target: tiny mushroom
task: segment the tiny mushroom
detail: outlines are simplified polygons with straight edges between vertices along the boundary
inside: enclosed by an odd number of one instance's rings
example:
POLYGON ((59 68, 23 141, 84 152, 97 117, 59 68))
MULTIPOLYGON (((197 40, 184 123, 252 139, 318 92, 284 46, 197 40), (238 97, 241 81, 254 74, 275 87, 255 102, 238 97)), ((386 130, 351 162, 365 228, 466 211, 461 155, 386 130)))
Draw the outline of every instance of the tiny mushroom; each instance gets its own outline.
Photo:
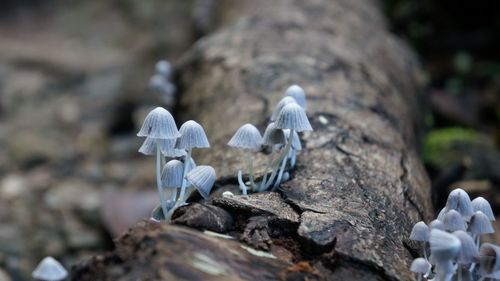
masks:
POLYGON ((463 217, 467 218, 473 215, 473 209, 469 195, 462 189, 458 188, 457 188, 450 193, 447 200, 446 207, 447 210, 455 210, 460 213, 463 217))
POLYGON ((494 221, 495 220, 495 216, 494 215, 490 204, 487 200, 482 197, 478 197, 471 201, 472 207, 474 212, 479 211, 480 211, 487 216, 490 221, 494 221))
MULTIPOLYGON (((233 136, 228 143, 229 146, 240 149, 245 151, 245 155, 249 171, 249 176, 252 189, 256 190, 256 186, 254 181, 253 166, 252 158, 250 152, 253 151, 260 150, 263 143, 263 139, 258 129, 253 125, 247 123, 239 128, 233 136)), ((245 196, 247 193, 247 187, 245 184, 241 185, 240 183, 240 188, 245 196)))
POLYGON ((428 261, 423 258, 417 258, 413 260, 413 261, 410 268, 411 271, 418 274, 418 279, 419 281, 422 280, 422 276, 429 272, 431 268, 431 266, 428 262, 428 261))
POLYGON ((306 103, 306 97, 305 92, 300 86, 296 85, 291 85, 293 86, 288 87, 286 91, 285 90, 285 95, 288 96, 293 97, 301 107, 305 110, 307 106, 306 103))
POLYGON ((446 230, 451 231, 463 230, 464 232, 466 229, 466 225, 464 219, 460 214, 460 213, 454 210, 449 210, 444 217, 444 219, 443 223, 445 227, 446 230))
POLYGON ((474 213, 475 214, 471 217, 468 229, 468 231, 474 235, 478 235, 494 233, 494 230, 492 226, 491 222, 487 216, 483 213, 480 211, 478 211, 474 213))
POLYGON ((293 103, 297 103, 297 102, 293 97, 289 96, 285 96, 279 101, 274 110, 270 118, 271 121, 276 121, 282 109, 288 104, 293 103))
POLYGON ((172 189, 172 197, 170 200, 171 204, 176 201, 177 192, 177 188, 180 188, 182 184, 183 178, 184 164, 180 161, 174 159, 167 162, 162 171, 161 179, 162 179, 162 188, 168 188, 172 189))
POLYGON ((59 281, 65 279, 68 275, 67 270, 56 260, 52 257, 49 256, 44 258, 38 265, 33 272, 32 276, 34 279, 46 281, 59 281))
POLYGON ((216 179, 216 175, 215 171, 212 166, 204 165, 200 165, 192 170, 187 174, 186 178, 198 191, 203 198, 207 198, 214 184, 216 179))
MULTIPOLYGON (((206 148, 210 147, 209 143, 204 130, 202 126, 193 120, 189 120, 183 124, 179 130, 181 135, 178 139, 176 144, 176 148, 185 150, 187 153, 185 157, 184 163, 189 163, 191 159, 192 149, 195 148, 206 148)), ((187 182, 184 178, 186 177, 188 171, 189 165, 184 165, 183 180, 181 187, 179 197, 184 203, 187 198, 185 198, 186 186, 187 182)))
POLYGON ((414 226, 410 235, 410 239, 416 241, 421 241, 425 258, 427 259, 426 244, 429 240, 430 231, 428 226, 422 221, 418 222, 414 226))
MULTIPOLYGON (((161 172, 164 159, 161 153, 161 147, 160 140, 169 139, 174 139, 179 138, 180 134, 176 126, 175 121, 171 114, 165 109, 161 107, 155 107, 146 117, 140 130, 137 134, 137 136, 150 138, 155 140, 156 144, 156 177, 157 187, 160 197, 160 204, 165 215, 167 211, 167 203, 161 184, 161 172)), ((148 152, 147 147, 151 145, 145 143, 144 146, 143 151, 148 152)))
POLYGON ((455 237, 459 239, 461 243, 460 251, 457 260, 459 264, 463 264, 465 265, 469 264, 474 263, 476 262, 479 256, 479 252, 477 247, 471 236, 464 231, 459 230, 452 233, 455 237))

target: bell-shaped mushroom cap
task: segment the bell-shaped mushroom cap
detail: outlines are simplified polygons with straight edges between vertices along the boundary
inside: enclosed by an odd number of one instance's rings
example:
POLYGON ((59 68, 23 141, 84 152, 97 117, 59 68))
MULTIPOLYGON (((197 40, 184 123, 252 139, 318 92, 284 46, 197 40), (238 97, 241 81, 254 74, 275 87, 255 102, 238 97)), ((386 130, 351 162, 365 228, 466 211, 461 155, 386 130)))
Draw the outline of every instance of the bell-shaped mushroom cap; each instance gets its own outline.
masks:
POLYGON ((453 231, 453 235, 459 239, 461 243, 460 251, 457 260, 459 264, 468 264, 476 262, 479 256, 479 252, 475 243, 471 236, 464 231, 459 230, 454 232, 453 231))
POLYGON ((176 148, 181 149, 202 148, 206 148, 210 147, 209 143, 206 136, 205 132, 202 126, 193 120, 189 120, 183 124, 179 130, 181 136, 177 139, 176 148))
POLYGON ((166 163, 162 171, 161 178, 163 187, 172 188, 180 187, 182 185, 183 177, 184 164, 181 161, 177 160, 170 160, 170 161, 166 163))
MULTIPOLYGON (((294 150, 298 151, 302 150, 302 146, 299 135, 298 134, 295 130, 294 133, 292 137, 292 143, 291 145, 294 150)), ((282 130, 284 131, 286 139, 288 139, 290 135, 290 131, 291 130, 287 129, 282 130)))
POLYGON ((251 124, 247 123, 238 129, 236 133, 233 136, 228 143, 229 146, 245 150, 259 150, 263 142, 262 136, 257 128, 251 124))
POLYGON ((440 264, 444 262, 448 261, 457 256, 460 250, 461 245, 460 240, 453 235, 447 232, 436 229, 432 229, 430 232, 430 236, 429 241, 432 257, 432 261, 440 264))
POLYGON ((306 99, 305 92, 300 86, 296 85, 293 85, 286 89, 285 95, 288 96, 293 97, 300 106, 305 110, 306 108, 306 99))
POLYGON ((490 204, 485 198, 481 197, 478 197, 471 201, 472 207, 474 212, 479 211, 480 211, 487 216, 490 221, 494 221, 495 220, 495 216, 494 215, 490 204))
POLYGON ((432 221, 431 221, 429 225, 429 228, 432 229, 437 229, 445 231, 445 227, 441 220, 437 219, 436 219, 432 221))
POLYGON ((413 260, 413 261, 410 268, 411 271, 417 273, 425 274, 428 272, 429 272, 431 265, 423 258, 417 258, 413 260))
POLYGON ((305 113, 304 109, 295 103, 290 103, 285 105, 278 116, 276 123, 276 127, 282 129, 289 129, 294 130, 298 132, 307 131, 311 131, 313 130, 305 113))
POLYGON ((469 196, 463 189, 457 188, 450 193, 447 200, 446 207, 447 211, 451 210, 455 210, 461 214, 463 216, 467 218, 471 216, 472 216, 473 212, 471 201, 469 196))
POLYGON ((157 107, 149 113, 146 117, 140 130, 137 134, 137 136, 144 137, 149 137, 157 139, 174 139, 179 138, 180 134, 176 126, 175 121, 171 114, 165 109, 161 107, 157 107))
POLYGON ((416 241, 425 241, 425 242, 429 241, 429 235, 430 231, 428 226, 422 221, 419 222, 414 225, 414 226, 410 235, 410 239, 416 241))
POLYGON ((50 256, 44 258, 38 265, 33 272, 32 275, 33 278, 38 280, 57 281, 62 280, 66 278, 68 274, 67 270, 56 260, 50 256))
POLYGON ((277 129, 274 122, 270 122, 272 123, 269 123, 264 133, 263 138, 263 144, 266 145, 273 146, 271 145, 282 144, 284 145, 286 143, 285 134, 283 130, 279 129, 277 129))
POLYGON ((492 226, 491 222, 487 216, 483 213, 480 211, 476 211, 470 220, 468 231, 472 233, 473 234, 480 235, 485 234, 494 233, 494 230, 492 226))
POLYGON ((172 72, 172 67, 170 63, 168 61, 164 60, 161 60, 157 62, 155 66, 155 69, 158 74, 160 74, 166 78, 170 78, 170 76, 172 72))
POLYGON ((463 217, 458 212, 454 210, 450 210, 445 214, 443 223, 445 227, 446 230, 451 231, 463 230, 464 232, 466 229, 466 225, 463 217))
POLYGON ((204 165, 200 165, 193 169, 186 175, 186 179, 196 188, 203 198, 207 198, 212 188, 216 178, 215 170, 210 166, 204 165))
POLYGON ((489 274, 500 270, 500 247, 496 245, 489 243, 483 243, 480 248, 479 253, 480 251, 480 265, 481 271, 487 274, 489 274))
POLYGON ((175 139, 156 139, 147 137, 139 149, 139 152, 146 155, 152 155, 156 154, 156 141, 158 141, 160 145, 160 150, 163 155, 170 157, 180 157, 186 154, 186 150, 176 149, 174 148, 176 141, 175 139))
POLYGON ((277 117, 278 119, 279 114, 283 108, 285 106, 290 103, 297 103, 297 102, 294 98, 289 96, 285 96, 279 101, 274 110, 271 116, 270 120, 272 121, 276 121, 277 117))

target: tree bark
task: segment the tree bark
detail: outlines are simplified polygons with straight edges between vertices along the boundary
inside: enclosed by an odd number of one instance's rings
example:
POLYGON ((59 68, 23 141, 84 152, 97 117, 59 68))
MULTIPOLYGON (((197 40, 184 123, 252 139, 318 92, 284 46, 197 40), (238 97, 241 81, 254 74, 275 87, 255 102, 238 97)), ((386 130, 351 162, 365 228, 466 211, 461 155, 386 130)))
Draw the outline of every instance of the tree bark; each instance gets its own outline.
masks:
MULTIPOLYGON (((213 34, 201 40, 187 53, 179 67, 179 79, 182 95, 178 106, 177 117, 197 120, 205 127, 212 148, 195 155, 197 163, 213 165, 218 173, 217 191, 205 204, 193 204, 176 213, 177 221, 192 228, 143 222, 117 241, 117 250, 74 267, 71 280, 210 280, 410 280, 414 278, 408 268, 418 248, 407 239, 414 223, 420 220, 428 220, 432 211, 430 203, 430 183, 417 153, 421 117, 419 99, 422 82, 418 61, 406 45, 391 35, 374 1, 352 0, 315 0, 311 1, 277 0, 219 1, 218 28, 213 34), (253 123, 263 130, 274 107, 290 84, 298 84, 305 89, 308 99, 307 113, 315 131, 301 135, 304 146, 290 181, 283 184, 277 192, 266 192, 247 196, 219 197, 220 191, 234 188, 236 171, 244 164, 241 153, 225 145, 232 134, 244 123, 253 123), (236 239, 217 238, 192 229, 193 227, 228 233, 236 239)), ((263 164, 267 156, 259 152, 257 161, 263 164)))

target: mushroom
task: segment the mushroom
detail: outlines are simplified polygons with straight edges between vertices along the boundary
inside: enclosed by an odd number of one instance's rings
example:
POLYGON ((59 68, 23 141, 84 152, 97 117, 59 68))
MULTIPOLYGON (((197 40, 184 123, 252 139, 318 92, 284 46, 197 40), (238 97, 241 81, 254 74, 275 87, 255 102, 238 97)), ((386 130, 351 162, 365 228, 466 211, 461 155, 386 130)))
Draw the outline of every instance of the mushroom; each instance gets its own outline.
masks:
POLYGON ((157 187, 160 197, 160 204, 165 215, 167 211, 166 201, 161 184, 161 166, 164 160, 161 154, 161 146, 160 140, 179 138, 180 134, 176 126, 175 121, 170 113, 165 109, 161 107, 157 107, 150 112, 146 117, 140 130, 137 134, 137 136, 150 138, 156 142, 156 175, 157 187))
POLYGON ((290 131, 286 146, 283 150, 282 153, 273 167, 273 171, 269 183, 265 185, 268 187, 272 183, 276 174, 278 168, 279 166, 279 174, 278 179, 275 183, 273 189, 275 189, 280 183, 281 177, 284 171, 286 164, 288 154, 292 144, 293 137, 295 132, 312 131, 312 128, 303 108, 296 103, 289 103, 283 107, 283 108, 280 112, 276 121, 276 128, 283 129, 289 129, 290 131))
MULTIPOLYGON (((252 158, 250 152, 260 150, 263 142, 263 139, 258 129, 253 125, 247 123, 239 128, 233 136, 228 143, 229 146, 240 149, 244 151, 247 162, 249 173, 250 182, 252 189, 257 189, 254 181, 253 167, 252 158)), ((242 186, 240 182, 240 188, 242 191, 243 195, 247 195, 247 187, 244 183, 242 186)))
POLYGON ((466 225, 464 219, 460 214, 460 213, 455 210, 451 209, 453 210, 448 211, 444 217, 444 221, 443 222, 445 229, 452 232, 454 231, 461 230, 465 231, 466 229, 466 225))
MULTIPOLYGON (((181 135, 177 141, 176 148, 185 150, 187 154, 185 155, 184 163, 189 163, 191 160, 192 148, 206 148, 211 147, 209 143, 204 130, 202 126, 193 120, 189 120, 183 124, 179 130, 181 135)), ((183 181, 182 180, 181 190, 179 195, 179 199, 185 201, 186 183, 185 177, 187 174, 189 165, 184 165, 184 169, 182 177, 183 181)))
POLYGON ((421 281, 423 276, 429 272, 431 268, 431 266, 427 260, 423 258, 416 258, 412 263, 410 269, 413 272, 418 274, 418 281, 421 281))
POLYGON ((452 233, 455 237, 459 239, 461 243, 461 245, 457 260, 459 264, 467 265, 476 262, 479 256, 479 252, 477 247, 475 243, 470 235, 464 231, 459 230, 452 233))
POLYGON ((56 260, 52 257, 49 256, 44 258, 38 265, 32 273, 32 276, 34 279, 46 281, 59 281, 65 279, 68 275, 67 270, 56 260))
POLYGON ((278 148, 286 144, 286 138, 284 130, 277 129, 275 123, 271 122, 267 126, 263 136, 263 144, 271 147, 271 154, 268 163, 266 164, 264 176, 259 188, 259 191, 263 191, 265 188, 268 175, 267 171, 271 166, 278 148))
POLYGON ((305 92, 300 86, 296 85, 291 85, 293 86, 288 87, 286 91, 285 90, 285 95, 288 96, 293 97, 301 107, 302 107, 305 111, 307 106, 306 103, 306 99, 305 92))
POLYGON ((478 197, 473 200, 472 200, 471 204, 474 212, 480 211, 487 216, 490 221, 495 221, 495 217, 492 210, 490 203, 485 199, 482 197, 478 197))
POLYGON ((192 170, 186 175, 186 179, 195 187, 203 198, 207 198, 214 184, 216 179, 216 175, 215 171, 212 166, 204 165, 200 165, 192 170))
POLYGON ((426 242, 430 241, 429 240, 430 231, 428 226, 422 221, 418 222, 414 226, 410 235, 410 240, 418 241, 422 242, 423 246, 423 251, 425 259, 427 260, 426 242))
POLYGON ((473 210, 470 198, 469 196, 463 189, 457 188, 450 193, 448 197, 446 205, 446 209, 447 211, 451 210, 455 210, 461 214, 464 218, 468 219, 473 214, 473 210))
POLYGON ((161 180, 162 178, 162 188, 168 188, 172 189, 172 197, 170 200, 170 204, 175 203, 177 194, 177 188, 181 187, 183 181, 183 177, 184 165, 181 161, 173 159, 167 162, 162 171, 161 180))
POLYGON ((436 271, 439 278, 436 280, 449 280, 450 275, 452 275, 455 270, 452 261, 459 253, 461 247, 461 243, 459 239, 453 235, 444 231, 436 229, 432 229, 430 232, 429 241, 431 252, 430 259, 431 263, 436 264, 436 271))

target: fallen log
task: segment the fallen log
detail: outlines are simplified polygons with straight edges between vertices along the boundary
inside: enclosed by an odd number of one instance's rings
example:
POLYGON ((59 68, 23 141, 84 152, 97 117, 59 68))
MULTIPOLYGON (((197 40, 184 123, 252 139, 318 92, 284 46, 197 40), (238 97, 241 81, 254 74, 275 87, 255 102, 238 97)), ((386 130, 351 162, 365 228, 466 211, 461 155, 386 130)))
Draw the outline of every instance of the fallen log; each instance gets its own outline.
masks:
POLYGON ((186 55, 179 67, 179 82, 182 95, 177 108, 178 118, 198 120, 206 129, 212 148, 196 157, 198 163, 214 165, 219 175, 218 192, 207 202, 181 208, 174 216, 174 221, 192 228, 154 223, 141 223, 118 240, 115 251, 92 259, 75 267, 72 272, 72 280, 307 280, 410 280, 414 278, 408 269, 417 249, 407 238, 415 221, 430 219, 430 184, 417 152, 421 116, 419 98, 422 87, 420 68, 414 54, 400 41, 389 33, 375 1, 329 0, 302 1, 284 0, 218 1, 219 28, 211 35, 199 41, 186 55), (219 192, 235 186, 235 174, 241 163, 241 155, 226 145, 232 134, 244 123, 253 123, 263 130, 274 106, 290 84, 300 84, 306 91, 308 99, 307 113, 315 131, 302 135, 304 147, 290 181, 283 183, 278 191, 253 194, 247 197, 221 197, 219 192), (192 227, 228 233, 234 238, 219 237, 201 232, 192 227))

